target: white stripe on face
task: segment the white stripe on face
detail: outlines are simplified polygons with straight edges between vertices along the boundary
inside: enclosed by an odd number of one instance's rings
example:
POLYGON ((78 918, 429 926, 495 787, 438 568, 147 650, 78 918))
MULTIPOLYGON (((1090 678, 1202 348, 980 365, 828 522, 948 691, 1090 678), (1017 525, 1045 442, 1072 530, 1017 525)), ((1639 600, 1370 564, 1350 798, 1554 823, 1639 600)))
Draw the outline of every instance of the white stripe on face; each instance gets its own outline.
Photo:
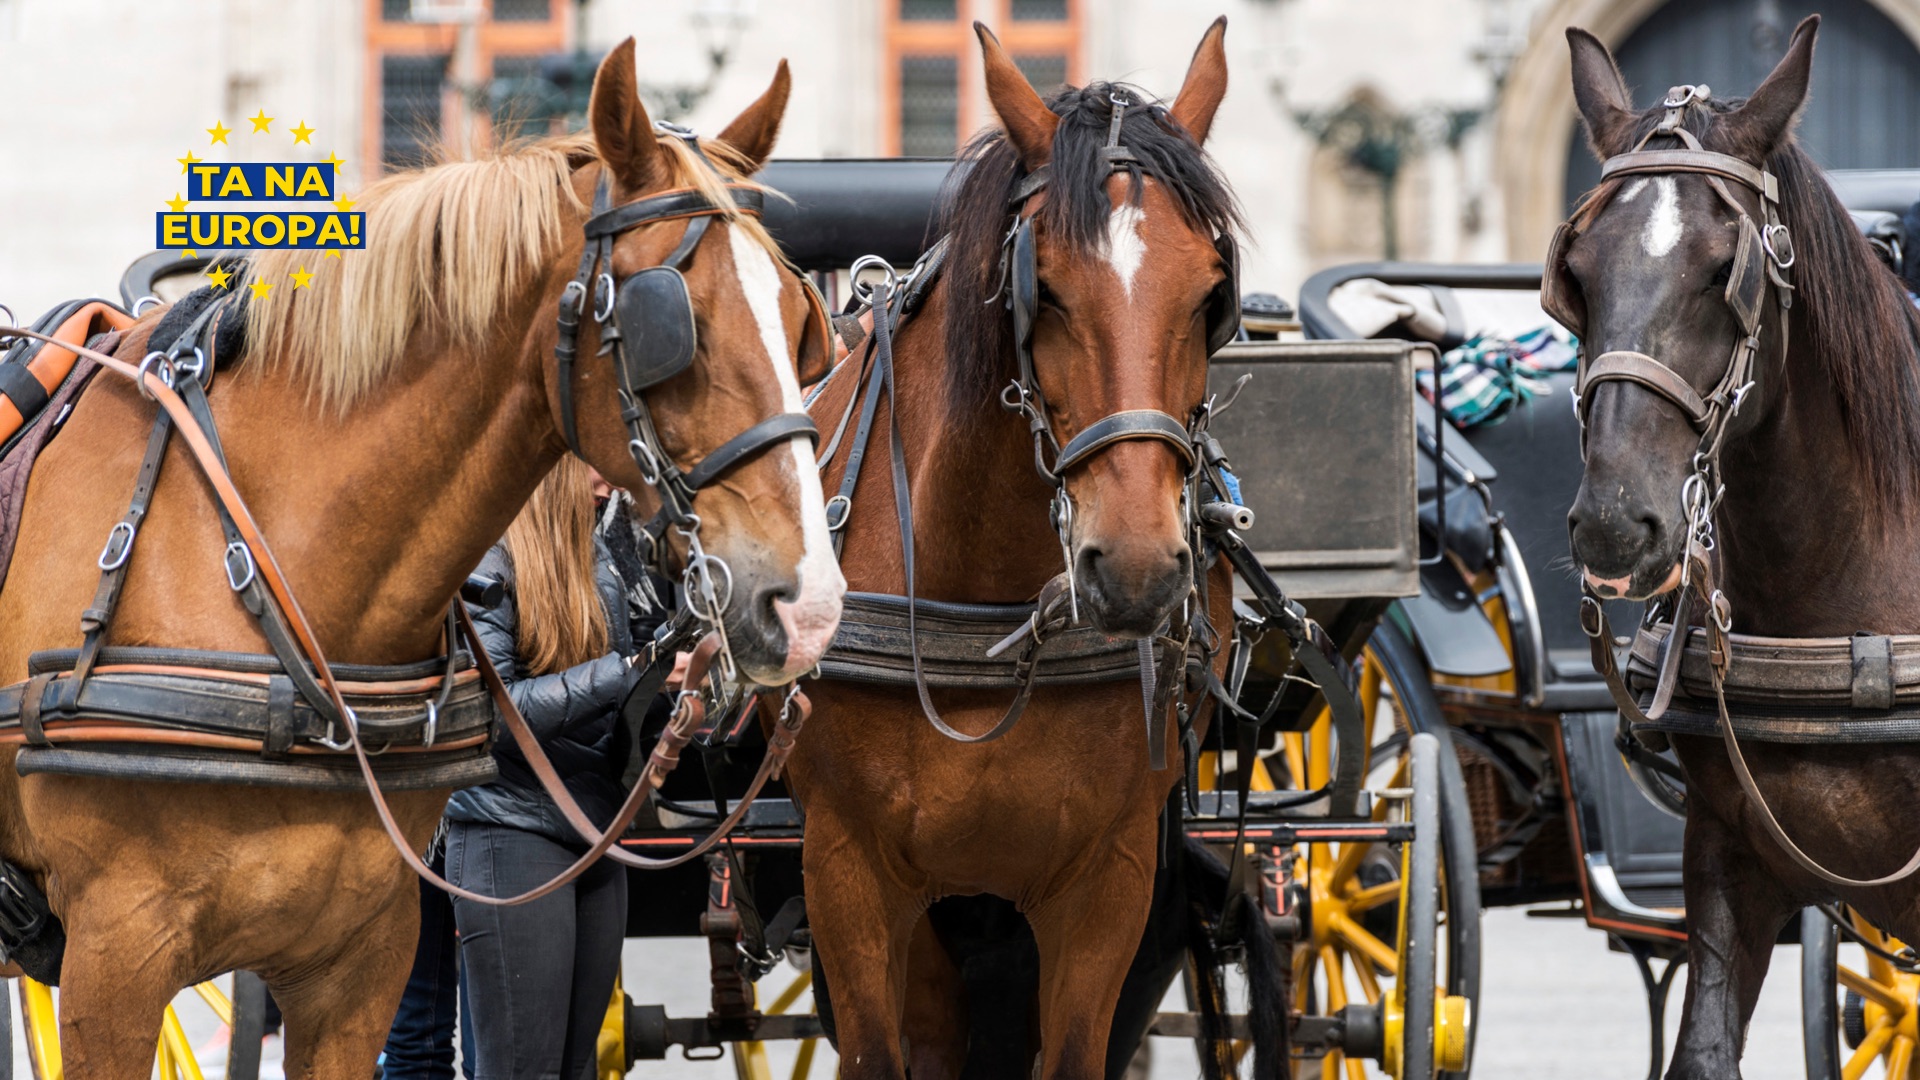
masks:
POLYGON ((1669 176, 1654 177, 1656 198, 1648 218, 1642 238, 1644 249, 1648 255, 1658 258, 1668 255, 1680 241, 1683 227, 1678 202, 1676 179, 1669 176))
MULTIPOLYGON (((802 517, 803 553, 795 572, 799 592, 793 602, 775 601, 775 608, 788 637, 787 673, 794 674, 812 668, 827 646, 838 623, 845 584, 826 529, 823 494, 809 441, 797 435, 789 443, 802 517)), ((741 286, 781 393, 783 411, 805 412, 781 313, 782 273, 768 252, 756 241, 737 228, 728 230, 731 250, 741 286)))
POLYGON ((1119 279, 1127 296, 1131 298, 1132 284, 1146 253, 1146 243, 1139 230, 1144 221, 1144 209, 1129 203, 1123 203, 1109 214, 1106 257, 1119 279))

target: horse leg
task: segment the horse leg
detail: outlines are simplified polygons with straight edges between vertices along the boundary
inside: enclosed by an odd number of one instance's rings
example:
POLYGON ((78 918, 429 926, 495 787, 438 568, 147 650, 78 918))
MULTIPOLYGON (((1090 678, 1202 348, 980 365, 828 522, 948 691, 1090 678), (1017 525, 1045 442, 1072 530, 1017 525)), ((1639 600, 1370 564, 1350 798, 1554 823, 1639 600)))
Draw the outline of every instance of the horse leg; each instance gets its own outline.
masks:
POLYGON ((416 949, 419 930, 418 895, 405 895, 402 902, 390 903, 326 958, 308 964, 295 973, 272 973, 268 984, 285 1017, 285 1075, 291 1080, 365 1080, 370 1076, 392 1026, 416 949))
POLYGON ((1039 1018, 1042 1060, 1039 1075, 1047 1080, 1101 1080, 1105 1075, 1110 1030, 1119 996, 1141 942, 1148 915, 1155 866, 1152 821, 1148 822, 1147 843, 1101 853, 1099 865, 1090 865, 1064 890, 1047 896, 1027 911, 1040 954, 1039 1018))
POLYGON ((930 918, 923 916, 914 927, 909 953, 908 980, 904 1019, 907 1055, 913 1080, 958 1080, 964 1068, 968 1046, 968 1020, 961 972, 934 930, 930 918))
POLYGON ((1689 931, 1689 953, 1685 1005, 1667 1080, 1738 1077, 1746 1029, 1757 1002, 1778 933, 1796 907, 1769 876, 1767 866, 1739 833, 1703 805, 1688 816, 1684 849, 1684 891, 1689 931))
POLYGON ((164 1010, 183 985, 180 927, 187 923, 164 902, 146 903, 108 886, 63 905, 68 938, 62 965, 59 1007, 59 1028, 64 1075, 92 1080, 147 1080, 152 1074, 164 1010))
POLYGON ((901 1033, 910 941, 927 903, 892 880, 844 829, 820 809, 809 814, 804 860, 808 917, 820 949, 817 956, 831 990, 840 1075, 845 1080, 903 1080, 905 1073, 901 1033))

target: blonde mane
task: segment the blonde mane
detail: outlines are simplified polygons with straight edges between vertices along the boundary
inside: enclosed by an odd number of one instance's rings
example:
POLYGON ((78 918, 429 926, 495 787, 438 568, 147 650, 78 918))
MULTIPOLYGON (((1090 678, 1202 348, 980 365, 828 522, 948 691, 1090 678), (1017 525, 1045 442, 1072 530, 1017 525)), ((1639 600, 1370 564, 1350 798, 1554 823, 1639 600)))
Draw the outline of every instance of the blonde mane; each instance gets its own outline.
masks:
MULTIPOLYGON (((591 135, 579 134, 506 147, 478 159, 451 161, 390 175, 362 192, 354 208, 365 212, 366 248, 331 258, 312 250, 270 250, 254 253, 238 288, 260 280, 274 287, 267 299, 249 303, 246 366, 261 372, 285 368, 305 375, 309 394, 325 406, 346 410, 394 371, 414 334, 429 329, 460 348, 478 347, 500 330, 495 321, 524 288, 547 271, 555 256, 572 240, 587 209, 574 194, 571 177, 578 162, 596 155, 591 135), (303 267, 312 274, 309 286, 295 289, 292 274, 303 267)), ((659 137, 674 172, 673 185, 699 189, 727 210, 724 217, 780 259, 778 248, 756 219, 736 213, 720 178, 675 136, 659 137)), ((725 144, 702 142, 703 151, 731 180, 743 180, 747 163, 725 144)))

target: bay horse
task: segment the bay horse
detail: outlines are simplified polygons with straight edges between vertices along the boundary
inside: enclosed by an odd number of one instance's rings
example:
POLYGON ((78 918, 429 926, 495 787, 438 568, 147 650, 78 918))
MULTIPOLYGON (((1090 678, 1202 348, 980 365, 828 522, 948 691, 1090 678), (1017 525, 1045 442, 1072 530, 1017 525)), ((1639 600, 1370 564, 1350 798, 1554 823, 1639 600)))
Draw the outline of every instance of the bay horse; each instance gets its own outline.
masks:
MULTIPOLYGON (((334 260, 295 250, 255 254, 244 279, 273 287, 251 303, 245 352, 221 358, 209 396, 231 471, 327 654, 338 662, 391 665, 442 655, 441 630, 460 584, 568 446, 559 402, 572 393, 581 456, 645 504, 654 497, 630 449, 612 362, 595 358, 599 323, 582 317, 574 378, 562 386, 556 313, 579 268, 597 189, 616 206, 683 188, 706 193, 717 211, 684 266, 700 348, 691 368, 645 392, 663 450, 684 470, 760 419, 801 409, 797 368, 823 372, 831 355, 802 280, 721 184, 748 178, 771 154, 791 87, 784 61, 768 90, 713 140, 695 149, 681 131, 657 130, 638 98, 631 38, 603 61, 591 92, 591 131, 389 177, 365 191, 367 248, 334 260), (295 266, 311 267, 311 288, 292 288, 295 266)), ((0 852, 40 883, 67 932, 59 1026, 68 1075, 141 1080, 150 1074, 163 1008, 179 988, 233 969, 260 972, 286 1014, 288 1076, 362 1080, 374 1066, 406 979, 418 930, 416 887, 362 793, 15 774, 12 749, 0 754, 0 852)), ((833 564, 809 440, 798 432, 741 462, 697 495, 706 552, 730 565, 732 586, 721 615, 743 677, 777 685, 812 667, 836 625, 843 582, 833 564)), ((0 681, 23 679, 29 652, 76 644, 76 623, 94 588, 96 551, 123 509, 155 412, 133 385, 103 373, 78 404, 30 478, 17 553, 0 598, 0 681)), ((265 638, 227 588, 220 527, 206 485, 176 438, 139 537, 110 643, 264 653, 265 638)), ((682 218, 650 221, 613 236, 609 282, 663 263, 691 228, 682 218)), ((449 792, 396 791, 390 802, 415 853, 426 846, 449 792)), ((160 315, 150 314, 128 334, 120 353, 141 356, 160 315)))
MULTIPOLYGON (((947 252, 891 340, 890 393, 861 406, 861 393, 889 374, 847 359, 810 406, 826 431, 856 406, 873 412, 871 448, 850 437, 829 458, 824 477, 833 491, 857 455, 871 460, 844 516, 843 564, 852 590, 983 604, 1023 604, 1071 565, 1080 617, 1113 639, 1146 639, 1185 603, 1220 636, 1230 631, 1230 583, 1223 563, 1197 572, 1182 503, 1192 461, 1168 434, 1201 409, 1223 292, 1234 289, 1229 237, 1239 222, 1231 192, 1201 149, 1227 86, 1223 18, 1206 32, 1173 105, 1162 109, 1134 88, 1099 82, 1042 100, 990 32, 977 23, 988 95, 1005 129, 977 137, 954 172, 939 219, 947 252), (1106 442, 1112 418, 1152 412, 1161 432, 1106 442), (1060 489, 1035 470, 1039 425, 1057 439, 1060 489), (893 474, 907 479, 914 563, 909 567, 893 474), (1032 302, 1030 364, 1007 307, 1032 302), (1058 532, 1050 507, 1064 490, 1071 524, 1058 532), (1017 382, 1026 418, 1008 415, 1017 382), (1033 273, 1022 291, 1023 234, 1033 273)), ((825 679, 808 684, 815 711, 789 765, 789 787, 805 811, 804 894, 845 1078, 958 1077, 969 1052, 962 978, 952 949, 927 914, 942 897, 1004 897, 1024 916, 1038 945, 1037 1048, 1013 1045, 1020 1075, 1103 1077, 1115 1004, 1143 936, 1160 858, 1159 823, 1182 762, 1151 769, 1138 681, 1036 688, 1014 727, 998 724, 1011 692, 947 688, 932 693, 946 722, 968 743, 935 729, 914 688, 825 679)), ((1171 709, 1147 720, 1169 728, 1171 709)))
MULTIPOLYGON (((1737 676, 1745 647, 1785 638, 1838 640, 1840 709, 1846 715, 1850 636, 1920 634, 1920 491, 1920 321, 1899 282, 1874 257, 1792 130, 1808 93, 1818 16, 1799 24, 1780 63, 1747 100, 1721 101, 1701 87, 1676 87, 1661 106, 1638 111, 1608 50, 1584 30, 1569 30, 1573 85, 1592 148, 1612 172, 1577 213, 1547 269, 1548 306, 1583 339, 1586 471, 1569 519, 1572 551, 1594 598, 1675 599, 1707 585, 1679 674, 1682 687, 1737 676)), ((1717 703, 1710 688, 1668 715, 1700 717, 1698 727, 1635 724, 1667 731, 1686 773, 1688 800, 1683 879, 1690 947, 1685 1009, 1668 1077, 1737 1077, 1742 1044, 1779 931, 1802 906, 1839 899, 1906 941, 1920 936, 1920 881, 1893 869, 1920 844, 1920 819, 1910 809, 1920 784, 1920 748, 1909 742, 1765 741, 1735 737, 1735 729, 1799 711, 1717 703)), ((1603 672, 1614 663, 1603 624, 1589 626, 1603 672)), ((1648 699, 1621 705, 1634 717, 1648 699)))

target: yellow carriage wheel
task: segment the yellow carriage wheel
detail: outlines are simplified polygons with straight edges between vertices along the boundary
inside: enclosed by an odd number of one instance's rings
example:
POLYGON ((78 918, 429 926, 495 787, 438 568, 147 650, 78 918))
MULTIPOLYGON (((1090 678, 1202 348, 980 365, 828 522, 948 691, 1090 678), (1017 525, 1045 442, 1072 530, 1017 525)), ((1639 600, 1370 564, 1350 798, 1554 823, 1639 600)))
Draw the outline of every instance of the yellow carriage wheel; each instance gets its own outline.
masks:
POLYGON ((1907 962, 1908 946, 1877 929, 1850 909, 1840 909, 1854 935, 1870 944, 1862 970, 1841 962, 1838 948, 1840 931, 1822 910, 1810 907, 1803 915, 1801 926, 1803 953, 1803 998, 1808 1080, 1860 1080, 1871 1073, 1886 1080, 1920 1080, 1920 1064, 1916 1064, 1916 1049, 1920 1047, 1920 963, 1907 962))
MULTIPOLYGON (((1414 733, 1432 733, 1441 739, 1440 769, 1441 867, 1436 1002, 1435 1058, 1443 1076, 1464 1080, 1470 1067, 1472 1006, 1479 988, 1479 901, 1477 855, 1464 781, 1417 647, 1389 620, 1374 633, 1360 661, 1362 703, 1374 720, 1365 771, 1368 788, 1378 793, 1405 794, 1409 776, 1409 740, 1414 733)), ((1405 991, 1396 976, 1407 960, 1405 845, 1366 843, 1305 843, 1297 846, 1295 875, 1307 885, 1306 919, 1292 957, 1296 1009, 1315 1015, 1330 1015, 1355 1002, 1382 1006, 1388 1051, 1375 1070, 1338 1050, 1299 1062, 1295 1075, 1335 1080, 1363 1080, 1370 1075, 1404 1076, 1396 1052, 1405 991)), ((1294 788, 1311 789, 1328 782, 1335 759, 1330 715, 1323 712, 1309 730, 1283 736, 1284 769, 1294 788)), ((1401 819, 1404 800, 1375 797, 1375 820, 1401 819)))
MULTIPOLYGON (((257 1080, 259 1073, 259 1043, 264 1011, 264 989, 255 977, 241 972, 241 1017, 236 1031, 234 1001, 212 980, 191 987, 229 1034, 229 1057, 224 1074, 231 1080, 257 1080)), ((38 1080, 65 1080, 59 1037, 55 989, 25 976, 18 981, 20 1013, 31 1073, 38 1080)), ((176 1010, 171 1003, 165 1008, 156 1053, 156 1074, 159 1080, 204 1080, 205 1073, 192 1048, 176 1010)))

